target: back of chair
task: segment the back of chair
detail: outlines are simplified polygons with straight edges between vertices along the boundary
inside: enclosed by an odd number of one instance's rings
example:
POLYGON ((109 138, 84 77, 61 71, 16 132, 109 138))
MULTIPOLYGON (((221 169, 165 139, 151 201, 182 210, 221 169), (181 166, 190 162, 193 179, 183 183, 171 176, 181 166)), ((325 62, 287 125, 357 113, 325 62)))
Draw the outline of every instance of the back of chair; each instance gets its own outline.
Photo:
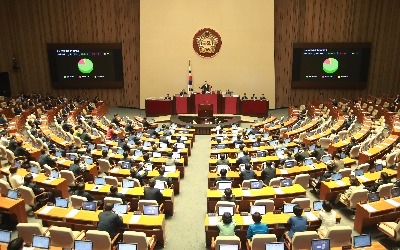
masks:
POLYGON ((270 199, 263 199, 259 200, 256 200, 254 203, 254 205, 264 205, 266 208, 266 212, 273 212, 275 209, 274 204, 274 200, 270 199))
POLYGON ((330 227, 327 232, 326 237, 330 239, 330 247, 340 247, 346 245, 351 245, 352 241, 352 228, 349 226, 333 226, 335 227, 330 227))
POLYGON ((123 203, 121 198, 109 197, 105 197, 104 200, 104 204, 108 203, 117 204, 123 204, 123 203))
POLYGON ((292 199, 291 203, 297 203, 301 208, 305 209, 309 209, 310 207, 311 202, 309 198, 296 198, 292 199))
POLYGON ((45 175, 50 176, 51 172, 51 170, 52 170, 50 166, 46 164, 43 165, 43 166, 45 173, 45 175))
POLYGON ((341 173, 342 177, 350 177, 351 173, 351 169, 349 168, 343 168, 345 169, 341 169, 337 172, 341 173))
POLYGON ((66 182, 69 187, 74 186, 75 186, 75 177, 72 171, 66 170, 61 170, 60 173, 61 178, 67 179, 66 180, 66 182))
POLYGON ((269 186, 280 186, 280 182, 282 178, 283 179, 282 177, 275 177, 277 178, 272 178, 269 183, 269 186))
POLYGON ((5 159, 7 158, 6 147, 2 145, 0 145, 0 152, 2 156, 2 158, 6 158, 5 159))
MULTIPOLYGON (((224 244, 238 244, 236 245, 240 246, 240 238, 236 236, 217 236, 215 240, 215 249, 217 250, 219 249, 219 245, 224 244)), ((240 249, 239 247, 238 249, 240 249)))
POLYGON ((92 230, 88 230, 86 233, 86 238, 87 240, 91 240, 93 243, 93 249, 100 250, 110 250, 112 246, 110 237, 108 233, 109 232, 104 231, 92 230))
POLYGON ((118 186, 119 184, 118 185, 118 181, 117 177, 113 176, 106 176, 104 177, 105 179, 106 184, 112 185, 114 186, 118 186))
POLYGON ((82 203, 83 201, 87 201, 87 198, 85 197, 80 196, 76 195, 71 195, 71 203, 72 207, 82 207, 82 203))
POLYGON ((15 158, 14 154, 11 150, 7 149, 6 150, 7 161, 12 165, 14 165, 15 159, 15 158))
POLYGON ((138 210, 142 212, 143 212, 143 206, 146 205, 151 205, 158 206, 158 202, 155 200, 139 200, 138 205, 138 210))
POLYGON ((251 181, 258 181, 256 179, 253 179, 249 180, 244 180, 242 183, 242 188, 249 188, 247 189, 251 188, 251 184, 250 186, 251 181))
POLYGON ((379 192, 379 196, 383 198, 384 197, 390 197, 391 195, 391 190, 394 186, 394 184, 392 183, 386 183, 388 184, 383 184, 378 187, 377 192, 379 192))
POLYGON ((319 144, 321 145, 321 148, 326 149, 328 149, 331 142, 332 141, 328 138, 322 138, 319 140, 319 144))
POLYGON ((51 239, 51 245, 56 247, 69 248, 73 248, 74 242, 74 236, 72 231, 71 228, 65 227, 52 226, 49 230, 50 235, 51 239))
POLYGON ((108 160, 106 159, 98 159, 99 167, 99 171, 101 172, 108 173, 110 171, 111 167, 111 166, 108 160))
POLYGON ((368 172, 370 165, 369 163, 366 163, 359 165, 358 168, 362 168, 364 173, 368 172))
POLYGON ((277 240, 277 238, 275 234, 256 234, 258 235, 254 235, 251 242, 251 249, 255 250, 260 249, 265 249, 265 244, 272 242, 276 242, 277 240))
POLYGON ((18 189, 21 195, 21 197, 27 205, 32 206, 32 208, 35 204, 35 195, 32 189, 28 187, 21 185, 18 189))
POLYGON ((72 136, 74 137, 74 145, 79 148, 83 147, 82 146, 82 142, 80 138, 76 136, 72 136))
POLYGON ((352 158, 357 158, 359 156, 360 146, 361 145, 355 145, 357 146, 353 146, 350 151, 349 154, 351 159, 352 158))
POLYGON ((350 195, 349 200, 349 207, 352 208, 356 208, 358 202, 364 202, 368 200, 368 190, 364 189, 360 189, 362 190, 354 190, 354 192, 350 195))
POLYGON ((1 179, 0 180, 0 190, 1 196, 6 197, 8 193, 8 190, 11 189, 10 184, 7 182, 1 179))
POLYGON ((38 168, 39 173, 40 173, 42 168, 41 167, 39 163, 35 161, 29 161, 29 164, 32 166, 33 165, 38 168))
POLYGON ((388 168, 393 166, 396 163, 395 160, 397 153, 398 152, 395 152, 391 153, 387 156, 386 161, 386 167, 388 167, 388 168))
POLYGON ((298 232, 294 233, 292 240, 292 250, 307 249, 311 249, 311 243, 313 239, 319 239, 317 232, 313 231, 308 231, 304 232, 298 232))
POLYGON ((298 174, 297 176, 296 174, 295 180, 294 178, 293 184, 297 184, 301 185, 304 189, 307 189, 309 185, 309 184, 310 175, 308 174, 298 174))
POLYGON ((146 250, 148 249, 148 245, 146 235, 144 232, 129 231, 125 231, 123 234, 123 242, 126 243, 134 243, 138 244, 138 250, 146 250))
POLYGON ((17 226, 18 236, 22 238, 26 244, 31 245, 32 241, 33 235, 43 235, 44 231, 42 225, 39 223, 19 223, 17 226))

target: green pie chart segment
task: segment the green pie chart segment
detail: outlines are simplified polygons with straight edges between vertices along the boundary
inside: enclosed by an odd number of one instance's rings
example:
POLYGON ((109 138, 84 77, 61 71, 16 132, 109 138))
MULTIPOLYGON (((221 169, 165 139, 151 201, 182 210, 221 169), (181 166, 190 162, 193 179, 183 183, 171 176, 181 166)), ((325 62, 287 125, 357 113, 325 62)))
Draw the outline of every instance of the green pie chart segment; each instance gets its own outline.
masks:
POLYGON ((80 59, 80 61, 78 63, 78 68, 81 73, 88 74, 92 72, 94 68, 93 67, 93 63, 90 59, 84 58, 85 59, 80 59))
POLYGON ((328 73, 329 74, 335 73, 338 69, 339 63, 335 58, 329 58, 325 60, 323 64, 323 68, 324 72, 328 73))

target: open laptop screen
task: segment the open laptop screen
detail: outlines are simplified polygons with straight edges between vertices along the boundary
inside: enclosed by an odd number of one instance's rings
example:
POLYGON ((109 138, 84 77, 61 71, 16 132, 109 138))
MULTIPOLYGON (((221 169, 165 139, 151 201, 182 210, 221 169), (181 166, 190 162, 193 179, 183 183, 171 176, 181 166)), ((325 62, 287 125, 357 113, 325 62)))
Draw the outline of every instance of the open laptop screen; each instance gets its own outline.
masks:
POLYGON ((400 188, 392 188, 391 191, 391 197, 396 197, 400 196, 400 188))
POLYGON ((265 246, 265 250, 284 250, 284 243, 282 242, 269 242, 271 243, 267 243, 265 246))
POLYGON ((371 236, 368 234, 361 234, 363 235, 353 236, 353 245, 356 249, 358 246, 359 248, 363 247, 367 247, 371 246, 371 236))
POLYGON ((136 250, 138 249, 138 245, 134 243, 118 243, 118 250, 136 250))
POLYGON ((10 231, 0 230, 0 242, 5 243, 9 243, 11 240, 11 236, 12 232, 10 231))
POLYGON ((128 205, 124 204, 114 204, 113 209, 114 212, 122 214, 126 214, 128 210, 128 205))
POLYGON ((286 203, 284 204, 283 205, 283 213, 293 213, 293 208, 298 204, 296 203, 286 203))
POLYGON ((176 170, 176 166, 174 165, 166 165, 165 167, 164 165, 165 172, 175 172, 176 170))
POLYGON ((330 160, 331 160, 331 155, 326 155, 322 156, 322 160, 325 164, 326 163, 330 160))
POLYGON ((284 178, 286 179, 282 179, 280 182, 281 187, 292 186, 292 179, 288 178, 284 178))
POLYGON ((253 189, 261 189, 263 186, 263 182, 261 181, 250 181, 250 188, 253 189))
POLYGON ((217 250, 239 250, 239 245, 235 244, 219 244, 219 249, 217 250))
POLYGON ((134 180, 124 179, 122 181, 122 187, 125 188, 133 188, 134 186, 134 180))
POLYGON ((95 177, 94 180, 94 184, 97 185, 105 185, 106 183, 105 178, 101 177, 95 177))
POLYGON ((319 240, 314 239, 313 241, 312 239, 312 248, 310 249, 315 250, 330 250, 330 239, 317 239, 319 240))
POLYGON ((18 199, 18 192, 17 190, 13 190, 9 189, 7 195, 8 198, 14 199, 18 199))
POLYGON ((96 211, 97 207, 97 203, 92 201, 83 201, 82 204, 82 210, 96 211))
POLYGON ((50 245, 50 237, 35 235, 33 235, 32 244, 33 247, 38 248, 45 249, 49 249, 50 245))
POLYGON ((233 217, 234 213, 234 207, 232 206, 218 206, 218 216, 221 216, 226 212, 230 213, 233 217))
POLYGON ((85 163, 89 165, 93 164, 93 159, 88 157, 85 157, 84 159, 85 163))
POLYGON ((295 160, 287 160, 284 162, 285 168, 291 168, 295 166, 296 162, 295 160))
POLYGON ((343 179, 342 178, 342 177, 341 173, 333 173, 331 176, 331 179, 334 181, 343 179))
POLYGON ((68 206, 69 200, 65 198, 57 197, 55 199, 55 206, 58 207, 64 208, 68 208, 68 206))
POLYGON ((258 212, 262 215, 266 214, 266 207, 263 205, 252 205, 250 208, 250 214, 255 214, 253 213, 258 212))
POLYGON ((218 182, 217 183, 217 189, 220 190, 225 190, 227 188, 232 188, 232 182, 228 181, 230 182, 224 181, 220 181, 218 182))
POLYGON ((164 190, 166 185, 165 183, 167 182, 163 181, 156 180, 155 188, 157 188, 161 190, 164 190))
POLYGON ((130 169, 131 167, 131 163, 130 162, 122 161, 121 164, 121 168, 126 169, 130 169))
POLYGON ((365 173, 364 172, 362 168, 358 169, 355 169, 354 172, 355 176, 361 176, 365 173))
POLYGON ((93 243, 92 241, 84 240, 75 240, 74 243, 74 249, 85 250, 92 250, 93 248, 93 243))
POLYGON ((323 202, 322 200, 317 200, 319 201, 314 201, 313 204, 313 210, 316 211, 322 210, 322 206, 323 202))
POLYGON ((380 199, 379 192, 375 192, 373 193, 369 193, 368 196, 368 201, 371 202, 379 201, 380 199))
POLYGON ((146 215, 158 215, 159 213, 159 208, 158 206, 150 205, 144 205, 143 208, 143 214, 146 215))

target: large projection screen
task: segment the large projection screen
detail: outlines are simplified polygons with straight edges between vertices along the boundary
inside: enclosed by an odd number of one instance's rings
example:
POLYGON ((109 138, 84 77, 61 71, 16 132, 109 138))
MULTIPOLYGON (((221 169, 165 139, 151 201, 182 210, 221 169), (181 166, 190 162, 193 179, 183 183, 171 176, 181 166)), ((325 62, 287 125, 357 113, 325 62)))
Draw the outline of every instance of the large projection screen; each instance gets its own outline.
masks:
POLYGON ((274 36, 274 0, 268 0, 199 0, 148 0, 140 2, 140 108, 145 109, 145 99, 151 97, 161 97, 169 93, 170 95, 178 93, 183 88, 187 89, 188 75, 188 61, 191 60, 193 79, 193 85, 196 92, 206 79, 213 86, 213 90, 225 90, 229 89, 240 95, 244 93, 250 95, 254 93, 259 97, 263 92, 269 100, 270 108, 275 109, 274 36), (193 49, 192 40, 197 31, 204 28, 210 28, 215 30, 221 35, 222 45, 220 52, 212 58, 203 58, 196 54, 193 49))

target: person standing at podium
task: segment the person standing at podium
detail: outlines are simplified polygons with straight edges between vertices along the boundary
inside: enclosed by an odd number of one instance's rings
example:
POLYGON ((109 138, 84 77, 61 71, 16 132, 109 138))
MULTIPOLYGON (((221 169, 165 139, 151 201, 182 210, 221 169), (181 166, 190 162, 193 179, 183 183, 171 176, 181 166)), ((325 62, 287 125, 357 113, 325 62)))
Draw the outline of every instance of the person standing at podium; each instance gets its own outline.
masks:
POLYGON ((200 87, 198 88, 202 89, 202 94, 210 93, 212 86, 207 83, 207 81, 205 81, 205 83, 200 87))

